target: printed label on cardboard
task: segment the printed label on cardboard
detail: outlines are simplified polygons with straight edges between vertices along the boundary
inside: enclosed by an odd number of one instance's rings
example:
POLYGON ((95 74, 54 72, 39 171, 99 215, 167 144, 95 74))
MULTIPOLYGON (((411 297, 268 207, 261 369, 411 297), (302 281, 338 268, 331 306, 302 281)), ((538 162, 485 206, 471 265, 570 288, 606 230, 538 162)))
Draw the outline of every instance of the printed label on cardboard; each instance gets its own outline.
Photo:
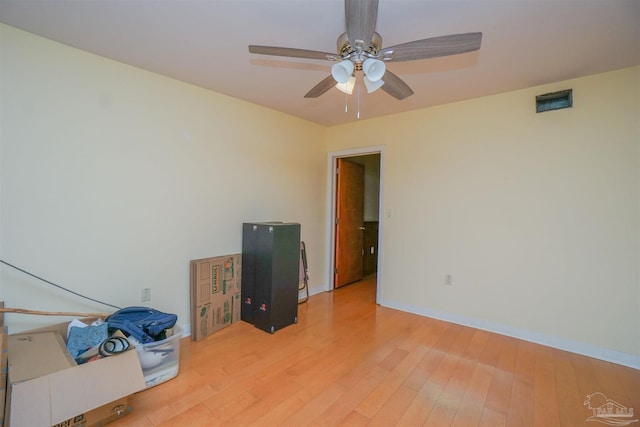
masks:
POLYGON ((220 283, 220 265, 216 264, 212 266, 212 287, 211 285, 212 293, 215 294, 221 291, 220 283))

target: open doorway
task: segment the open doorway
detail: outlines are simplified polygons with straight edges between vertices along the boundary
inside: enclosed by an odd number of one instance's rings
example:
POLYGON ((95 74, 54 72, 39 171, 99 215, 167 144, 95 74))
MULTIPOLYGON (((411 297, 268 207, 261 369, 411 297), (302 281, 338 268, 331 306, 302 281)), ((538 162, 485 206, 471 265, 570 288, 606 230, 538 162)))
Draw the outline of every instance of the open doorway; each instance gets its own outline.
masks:
POLYGON ((331 237, 329 247, 331 252, 329 258, 329 290, 365 279, 371 282, 372 276, 376 284, 376 296, 379 292, 379 283, 376 279, 380 277, 379 261, 382 247, 381 240, 380 208, 381 204, 382 148, 373 148, 344 152, 330 153, 329 158, 331 170, 330 193, 329 233, 331 237), (347 191, 340 187, 340 180, 355 181, 355 189, 361 184, 360 195, 350 184, 347 191), (341 209, 341 197, 347 200, 351 206, 346 209, 341 209), (354 207, 352 201, 361 198, 361 207, 354 207), (341 162, 344 169, 342 177, 338 166, 341 162), (342 256, 348 251, 351 256, 342 256), (362 176, 357 179, 358 171, 362 176))

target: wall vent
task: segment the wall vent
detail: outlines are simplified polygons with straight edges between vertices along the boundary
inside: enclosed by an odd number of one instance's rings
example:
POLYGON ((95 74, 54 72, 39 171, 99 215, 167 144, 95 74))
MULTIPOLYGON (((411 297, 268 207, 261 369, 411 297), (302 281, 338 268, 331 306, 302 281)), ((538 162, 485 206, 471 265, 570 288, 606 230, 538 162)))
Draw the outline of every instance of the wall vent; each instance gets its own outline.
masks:
POLYGON ((544 94, 536 96, 536 112, 538 113, 572 107, 573 102, 572 95, 572 89, 568 89, 560 91, 544 94))

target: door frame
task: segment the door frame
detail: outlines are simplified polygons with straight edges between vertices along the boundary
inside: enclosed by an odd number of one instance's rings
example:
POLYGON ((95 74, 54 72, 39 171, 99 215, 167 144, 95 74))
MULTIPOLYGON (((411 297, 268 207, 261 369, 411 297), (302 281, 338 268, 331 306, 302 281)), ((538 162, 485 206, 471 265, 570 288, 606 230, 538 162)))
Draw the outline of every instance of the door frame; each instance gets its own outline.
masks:
POLYGON ((383 257, 384 223, 383 219, 384 193, 383 189, 384 163, 384 146, 374 146, 329 152, 327 156, 327 171, 329 171, 327 178, 327 196, 326 229, 327 243, 326 272, 327 282, 325 286, 325 291, 333 291, 335 264, 335 221, 336 199, 337 195, 336 188, 337 183, 336 174, 336 164, 338 158, 345 158, 373 154, 380 154, 380 170, 379 209, 378 221, 379 225, 378 244, 378 263, 376 293, 376 304, 380 299, 382 286, 383 286, 382 264, 383 257))

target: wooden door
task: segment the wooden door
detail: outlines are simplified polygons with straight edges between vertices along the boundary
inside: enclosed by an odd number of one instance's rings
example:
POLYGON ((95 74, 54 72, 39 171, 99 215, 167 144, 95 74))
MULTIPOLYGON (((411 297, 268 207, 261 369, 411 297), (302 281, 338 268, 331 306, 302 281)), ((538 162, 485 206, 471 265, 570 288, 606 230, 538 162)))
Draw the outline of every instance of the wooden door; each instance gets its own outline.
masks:
POLYGON ((334 289, 342 286, 363 279, 363 273, 364 196, 364 166, 345 159, 337 159, 337 175, 335 239, 335 266, 334 289))

